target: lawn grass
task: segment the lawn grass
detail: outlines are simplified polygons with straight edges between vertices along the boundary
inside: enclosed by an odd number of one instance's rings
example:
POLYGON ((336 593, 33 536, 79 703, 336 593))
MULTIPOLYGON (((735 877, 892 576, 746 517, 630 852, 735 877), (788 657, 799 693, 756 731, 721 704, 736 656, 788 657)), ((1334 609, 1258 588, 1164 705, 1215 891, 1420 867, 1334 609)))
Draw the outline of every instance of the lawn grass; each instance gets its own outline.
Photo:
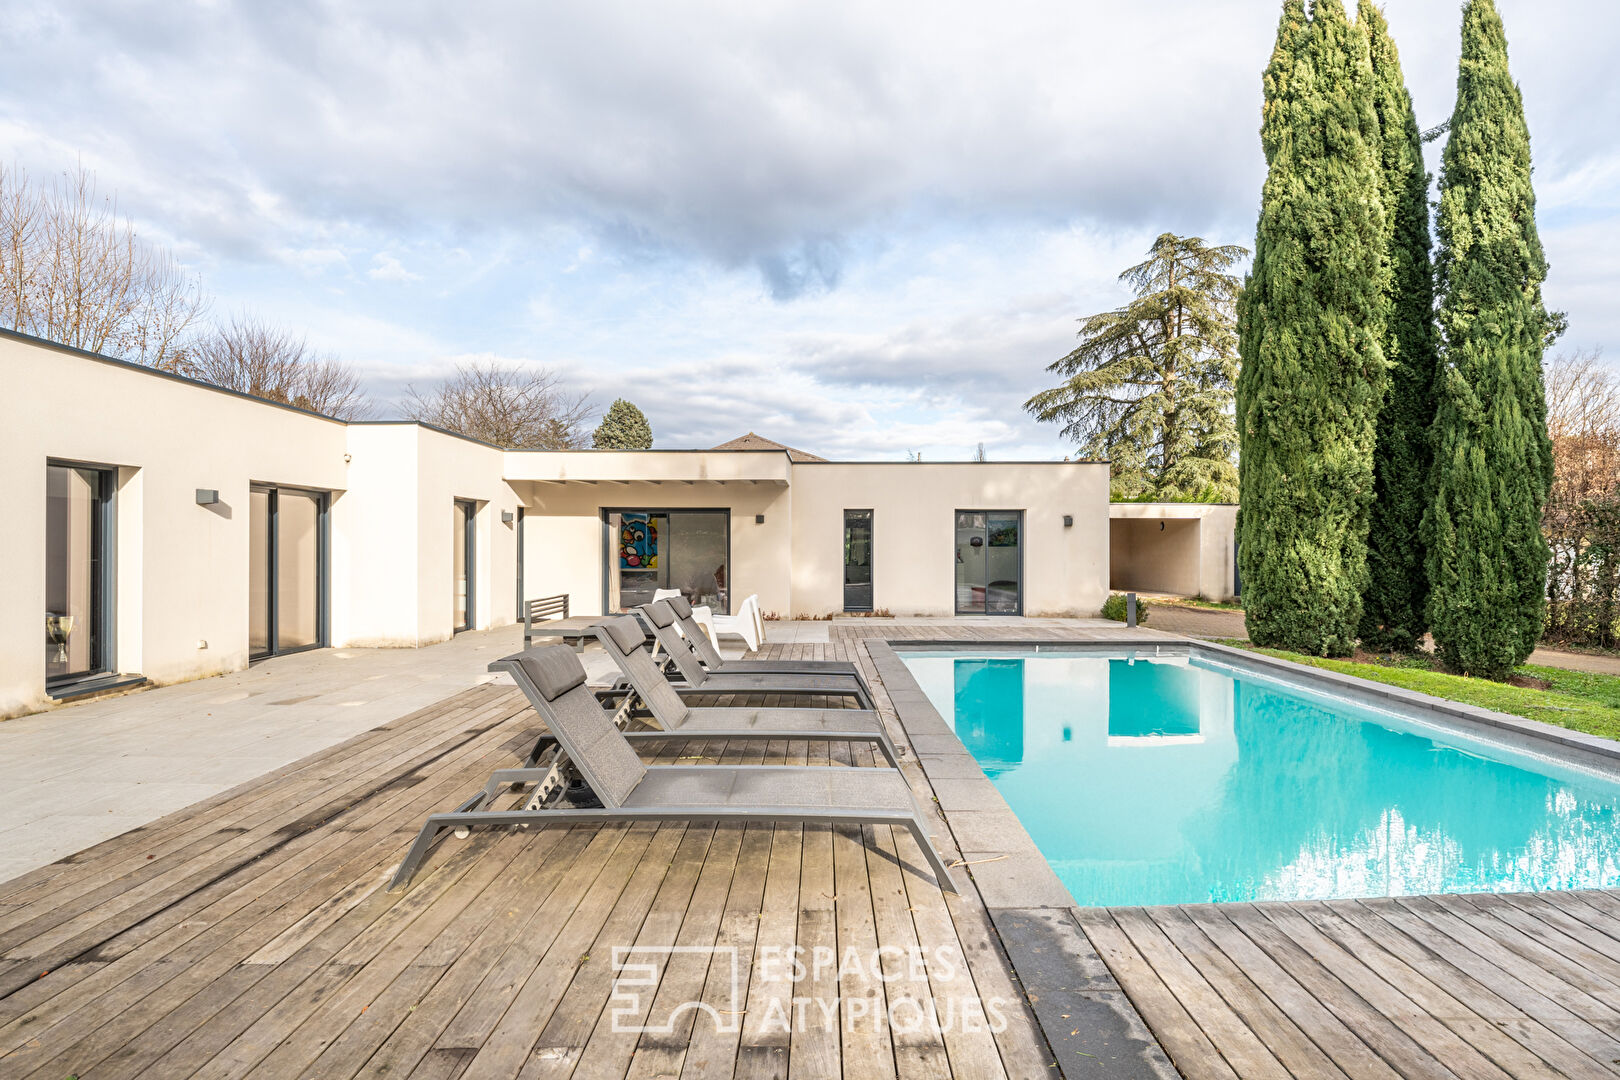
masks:
POLYGON ((1437 660, 1427 656, 1399 656, 1372 662, 1329 659, 1266 648, 1259 648, 1242 639, 1224 639, 1220 643, 1299 663, 1396 686, 1450 700, 1609 738, 1620 739, 1620 677, 1525 664, 1516 673, 1549 683, 1548 689, 1517 686, 1440 671, 1437 660))
POLYGON ((1155 598, 1154 603, 1169 606, 1180 606, 1213 610, 1240 612, 1244 610, 1241 602, 1227 602, 1213 601, 1198 597, 1177 597, 1173 598, 1155 598))

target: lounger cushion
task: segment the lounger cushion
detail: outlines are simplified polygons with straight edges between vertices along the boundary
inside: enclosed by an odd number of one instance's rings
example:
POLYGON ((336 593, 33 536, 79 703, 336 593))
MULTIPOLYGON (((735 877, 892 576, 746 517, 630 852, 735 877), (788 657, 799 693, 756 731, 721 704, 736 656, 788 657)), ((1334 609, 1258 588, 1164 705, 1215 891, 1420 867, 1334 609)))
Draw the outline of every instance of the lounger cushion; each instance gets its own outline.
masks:
POLYGON ((756 708, 738 707, 692 707, 681 729, 686 730, 747 730, 792 732, 810 735, 819 731, 882 731, 882 725, 876 713, 866 710, 775 707, 756 708))
POLYGON ((756 807, 781 810, 816 810, 853 809, 866 812, 913 813, 917 810, 909 786, 900 774, 892 769, 838 767, 735 767, 653 766, 624 803, 631 807, 756 807))
POLYGON ((567 646, 557 645, 527 651, 518 658, 519 663, 547 701, 554 701, 561 695, 586 681, 586 672, 573 650, 567 646))
POLYGON ((638 649, 646 642, 646 634, 639 621, 632 616, 627 615, 612 619, 603 624, 615 643, 622 652, 629 653, 638 649))
POLYGON ((648 617, 657 627, 664 628, 672 626, 675 621, 675 614, 667 600, 660 600, 641 608, 647 613, 648 617))
POLYGON ((684 597, 680 596, 666 598, 666 602, 674 612, 677 619, 684 620, 692 616, 692 606, 684 597))

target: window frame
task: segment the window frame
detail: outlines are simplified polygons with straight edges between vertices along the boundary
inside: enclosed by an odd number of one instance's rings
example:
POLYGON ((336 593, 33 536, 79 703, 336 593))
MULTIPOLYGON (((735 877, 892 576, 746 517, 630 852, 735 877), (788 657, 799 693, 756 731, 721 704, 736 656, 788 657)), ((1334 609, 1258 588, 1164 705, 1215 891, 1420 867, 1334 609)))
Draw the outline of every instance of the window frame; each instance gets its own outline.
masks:
POLYGON ((601 568, 601 585, 602 611, 610 615, 615 613, 614 598, 610 596, 612 575, 610 560, 617 556, 617 538, 610 519, 613 514, 643 514, 649 516, 677 514, 716 514, 724 516, 726 541, 725 564, 728 582, 726 589, 727 611, 714 613, 729 615, 734 605, 736 590, 733 554, 732 507, 682 507, 608 506, 599 508, 603 540, 601 568))
POLYGON ((851 606, 849 600, 849 584, 846 577, 842 582, 843 594, 843 611, 847 613, 869 613, 875 611, 875 508, 844 508, 843 513, 841 576, 847 575, 848 567, 850 518, 852 514, 866 516, 869 580, 867 584, 869 598, 866 606, 851 606))
POLYGON ((93 545, 96 549, 97 566, 92 585, 93 592, 92 607, 95 622, 91 666, 85 671, 45 677, 45 687, 48 694, 115 673, 117 669, 116 631, 117 623, 116 589, 117 535, 116 505, 119 467, 103 463, 53 457, 45 459, 47 470, 54 467, 91 471, 98 474, 97 497, 99 504, 93 519, 93 545))
MULTIPOLYGON (((291 485, 251 482, 249 486, 248 529, 252 530, 251 495, 256 492, 267 494, 268 537, 266 550, 269 565, 267 651, 249 653, 249 663, 330 647, 330 558, 329 515, 331 499, 329 492, 291 485), (317 625, 315 643, 283 649, 279 645, 279 598, 280 586, 279 551, 280 541, 279 518, 279 496, 283 491, 299 496, 313 498, 317 503, 316 554, 317 625)), ((251 597, 248 616, 251 622, 251 597)), ((251 545, 249 575, 251 581, 251 545)))

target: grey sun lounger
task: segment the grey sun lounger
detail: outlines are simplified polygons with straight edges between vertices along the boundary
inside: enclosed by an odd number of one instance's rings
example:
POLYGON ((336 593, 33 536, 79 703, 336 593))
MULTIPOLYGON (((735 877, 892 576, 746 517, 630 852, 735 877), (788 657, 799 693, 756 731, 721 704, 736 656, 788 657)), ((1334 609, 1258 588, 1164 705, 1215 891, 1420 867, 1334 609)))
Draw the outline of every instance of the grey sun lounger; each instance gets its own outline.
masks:
MULTIPOLYGON (((806 740, 875 743, 890 766, 898 769, 898 753, 877 714, 861 710, 842 709, 720 708, 690 708, 665 684, 668 696, 660 695, 658 708, 652 712, 661 729, 622 732, 633 743, 671 741, 736 740, 806 740)), ((527 651, 490 662, 488 671, 508 673, 537 711, 544 716, 540 690, 523 659, 527 651)), ((555 740, 554 736, 542 735, 526 759, 526 766, 535 766, 555 740)))
POLYGON ((744 693, 811 694, 854 697, 863 709, 875 709, 869 689, 856 673, 756 672, 709 672, 699 661, 690 644, 676 631, 674 611, 665 600, 636 609, 650 625, 661 646, 675 664, 686 682, 686 688, 712 694, 744 693))
POLYGON ((558 742, 560 750, 603 804, 591 809, 545 809, 546 788, 537 785, 551 773, 550 767, 494 771, 484 788, 453 811, 429 816, 389 885, 392 890, 408 883, 441 831, 475 827, 614 821, 790 822, 888 825, 908 829, 927 859, 941 888, 957 891, 947 868, 928 836, 920 808, 902 774, 896 769, 829 766, 646 766, 585 685, 585 672, 576 655, 565 645, 531 650, 516 658, 537 690, 535 705, 558 742), (489 810, 504 785, 537 783, 520 808, 489 810))
MULTIPOLYGON (((629 693, 645 707, 665 730, 678 730, 694 717, 725 716, 732 718, 723 722, 735 727, 763 724, 781 725, 781 730, 813 731, 821 727, 847 729, 856 724, 874 731, 884 730, 877 712, 868 709, 758 708, 749 706, 691 707, 684 698, 712 692, 713 677, 701 689, 672 685, 641 639, 640 623, 630 616, 622 616, 597 625, 596 634, 604 650, 619 668, 629 693)), ((885 754, 892 752, 892 744, 884 743, 885 754)))
POLYGON ((683 597, 674 596, 664 600, 674 613, 676 624, 705 667, 712 673, 766 673, 847 674, 859 676, 859 669, 853 662, 837 660, 735 659, 724 659, 714 643, 693 617, 691 604, 683 597))

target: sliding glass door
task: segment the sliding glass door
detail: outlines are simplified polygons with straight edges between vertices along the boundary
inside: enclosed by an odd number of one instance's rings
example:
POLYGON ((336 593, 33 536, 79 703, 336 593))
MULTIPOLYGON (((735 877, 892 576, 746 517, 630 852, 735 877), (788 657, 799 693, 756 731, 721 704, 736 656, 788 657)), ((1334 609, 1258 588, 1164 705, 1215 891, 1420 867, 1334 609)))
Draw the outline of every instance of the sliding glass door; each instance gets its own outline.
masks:
POLYGON ((872 547, 873 533, 873 510, 851 510, 845 509, 844 514, 844 587, 843 610, 847 612, 869 612, 873 610, 872 547))
POLYGON ((47 686, 55 686, 111 671, 112 529, 111 506, 115 480, 112 470, 65 464, 47 464, 45 642, 47 686))
POLYGON ((729 511, 724 509, 677 510, 609 510, 604 513, 607 532, 606 571, 608 611, 622 612, 653 601, 656 589, 676 589, 694 605, 708 605, 717 613, 729 613, 729 511))
POLYGON ((473 628, 475 616, 473 585, 476 579, 474 562, 475 550, 476 503, 465 500, 455 500, 453 518, 453 630, 458 633, 473 628))
POLYGON ((958 510, 955 515, 955 581, 957 614, 1022 614, 1021 587, 1022 565, 1021 538, 1022 511, 966 511, 958 510))
POLYGON ((326 495, 286 488, 256 486, 250 490, 249 641, 250 657, 257 658, 324 646, 326 642, 326 495))

